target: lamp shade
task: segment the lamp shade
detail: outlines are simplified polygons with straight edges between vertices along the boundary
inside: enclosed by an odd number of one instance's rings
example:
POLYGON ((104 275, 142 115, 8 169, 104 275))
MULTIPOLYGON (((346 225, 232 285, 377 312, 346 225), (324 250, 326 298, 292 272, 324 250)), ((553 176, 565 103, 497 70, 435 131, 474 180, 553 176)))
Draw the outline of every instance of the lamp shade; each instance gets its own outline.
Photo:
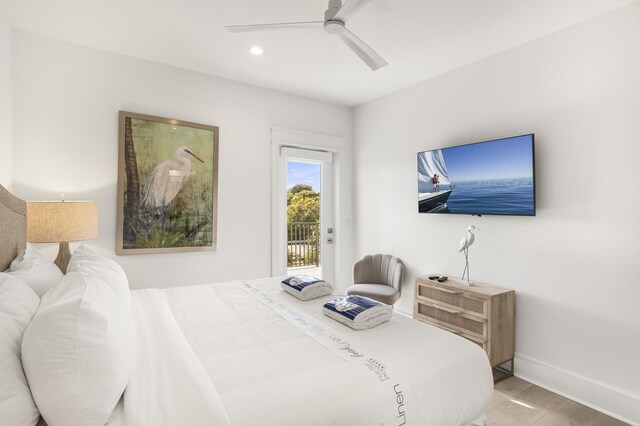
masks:
POLYGON ((27 242, 49 243, 77 241, 96 238, 98 231, 98 214, 96 201, 53 201, 49 202, 27 202, 27 242))

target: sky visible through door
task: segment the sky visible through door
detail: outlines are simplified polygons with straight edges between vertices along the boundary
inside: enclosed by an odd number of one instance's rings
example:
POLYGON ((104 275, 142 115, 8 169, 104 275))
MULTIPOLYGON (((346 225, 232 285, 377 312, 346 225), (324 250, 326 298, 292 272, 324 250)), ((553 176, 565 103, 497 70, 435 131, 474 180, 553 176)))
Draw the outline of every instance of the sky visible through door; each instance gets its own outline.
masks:
POLYGON ((287 189, 291 189, 294 185, 301 184, 310 185, 315 192, 320 192, 320 181, 321 177, 320 166, 319 164, 294 162, 290 161, 287 164, 287 189))

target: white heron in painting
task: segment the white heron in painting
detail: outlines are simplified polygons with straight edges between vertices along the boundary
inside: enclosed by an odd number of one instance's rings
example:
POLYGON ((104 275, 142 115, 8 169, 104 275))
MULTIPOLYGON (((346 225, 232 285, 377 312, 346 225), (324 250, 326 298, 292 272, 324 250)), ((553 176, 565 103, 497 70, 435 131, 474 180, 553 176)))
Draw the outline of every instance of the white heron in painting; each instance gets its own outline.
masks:
POLYGON ((469 274, 469 265, 468 248, 473 244, 475 240, 475 236, 472 231, 476 229, 480 231, 480 229, 472 225, 467 228, 467 236, 461 239, 459 246, 459 252, 464 252, 465 258, 465 268, 462 276, 463 281, 466 273, 467 276, 467 283, 471 282, 470 281, 469 274))
POLYGON ((165 207, 169 205, 188 181, 191 175, 191 156, 202 163, 205 162, 197 156, 187 147, 184 146, 176 149, 174 158, 160 163, 156 166, 144 184, 144 196, 142 201, 143 205, 155 208, 165 207))

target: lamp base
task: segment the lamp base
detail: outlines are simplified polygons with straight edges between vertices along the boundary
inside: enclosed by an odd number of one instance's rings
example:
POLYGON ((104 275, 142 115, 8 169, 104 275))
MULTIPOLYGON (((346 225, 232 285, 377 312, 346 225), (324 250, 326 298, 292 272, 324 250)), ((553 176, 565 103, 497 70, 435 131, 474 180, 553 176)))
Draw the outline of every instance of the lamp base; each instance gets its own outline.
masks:
POLYGON ((59 268, 64 275, 66 273, 68 265, 72 255, 71 254, 68 242, 59 242, 59 251, 57 256, 54 262, 59 268))

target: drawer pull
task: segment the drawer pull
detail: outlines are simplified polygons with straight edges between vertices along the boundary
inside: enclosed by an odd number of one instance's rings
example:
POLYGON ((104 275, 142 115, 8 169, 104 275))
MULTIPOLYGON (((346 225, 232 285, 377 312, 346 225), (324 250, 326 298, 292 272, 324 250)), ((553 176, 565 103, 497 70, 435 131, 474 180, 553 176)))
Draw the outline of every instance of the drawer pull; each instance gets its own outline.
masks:
POLYGON ((437 309, 440 310, 453 314, 460 314, 463 312, 441 306, 437 304, 433 303, 432 306, 437 309))
POLYGON ((432 288, 439 291, 451 294, 462 294, 462 292, 460 291, 452 290, 441 287, 440 287, 433 285, 432 288))

